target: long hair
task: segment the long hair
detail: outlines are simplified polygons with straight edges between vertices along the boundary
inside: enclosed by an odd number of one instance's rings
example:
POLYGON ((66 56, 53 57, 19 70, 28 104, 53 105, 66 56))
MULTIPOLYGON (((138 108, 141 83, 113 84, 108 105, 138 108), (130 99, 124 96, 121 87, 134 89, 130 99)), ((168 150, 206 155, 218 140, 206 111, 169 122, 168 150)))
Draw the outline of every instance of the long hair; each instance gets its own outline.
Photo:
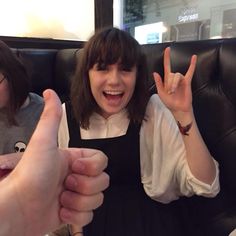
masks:
POLYGON ((0 72, 4 75, 8 82, 9 92, 9 102, 7 105, 6 109, 8 121, 10 125, 14 124, 15 125, 17 124, 15 118, 15 116, 17 112, 23 104, 27 97, 29 93, 30 89, 30 80, 26 70, 24 66, 11 49, 2 41, 0 41, 0 72))
POLYGON ((99 108, 92 94, 90 84, 89 75, 89 71, 96 63, 99 66, 105 66, 114 64, 118 62, 125 68, 131 68, 135 65, 137 69, 135 90, 127 106, 128 114, 131 120, 136 123, 141 123, 144 118, 145 111, 147 103, 149 97, 147 87, 147 80, 148 76, 146 59, 141 50, 141 47, 137 41, 128 33, 122 30, 115 28, 108 28, 94 34, 85 45, 78 60, 75 76, 72 80, 71 89, 71 102, 74 115, 76 120, 82 128, 89 129, 89 119, 92 113, 100 109, 99 108))

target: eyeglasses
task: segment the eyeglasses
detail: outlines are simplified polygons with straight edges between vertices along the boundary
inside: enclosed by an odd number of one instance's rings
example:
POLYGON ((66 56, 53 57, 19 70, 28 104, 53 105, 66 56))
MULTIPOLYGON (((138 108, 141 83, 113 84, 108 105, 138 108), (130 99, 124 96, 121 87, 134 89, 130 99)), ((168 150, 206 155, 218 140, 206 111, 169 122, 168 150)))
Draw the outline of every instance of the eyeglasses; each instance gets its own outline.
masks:
POLYGON ((0 81, 0 85, 5 79, 5 77, 3 77, 0 81))

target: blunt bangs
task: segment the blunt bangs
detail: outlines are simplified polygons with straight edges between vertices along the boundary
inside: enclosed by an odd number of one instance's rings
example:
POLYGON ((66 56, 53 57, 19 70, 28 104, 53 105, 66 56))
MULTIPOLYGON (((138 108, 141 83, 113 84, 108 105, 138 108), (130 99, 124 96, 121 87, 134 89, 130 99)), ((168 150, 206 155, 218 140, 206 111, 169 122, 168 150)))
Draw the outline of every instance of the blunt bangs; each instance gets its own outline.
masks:
POLYGON ((118 63, 126 68, 131 68, 139 64, 141 53, 139 45, 136 40, 132 37, 125 31, 121 31, 115 28, 106 30, 100 33, 95 34, 92 41, 88 51, 88 66, 87 70, 91 69, 96 63, 99 66, 105 66, 114 64, 118 63))

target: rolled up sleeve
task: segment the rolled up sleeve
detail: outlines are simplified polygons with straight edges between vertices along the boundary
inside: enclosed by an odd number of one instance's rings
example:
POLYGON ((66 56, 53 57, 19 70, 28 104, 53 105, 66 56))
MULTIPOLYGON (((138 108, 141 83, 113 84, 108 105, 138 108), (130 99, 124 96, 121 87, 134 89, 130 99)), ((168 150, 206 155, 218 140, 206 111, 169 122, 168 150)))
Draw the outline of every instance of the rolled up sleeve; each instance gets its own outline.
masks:
POLYGON ((202 182, 195 178, 191 172, 187 162, 185 147, 182 137, 179 132, 175 121, 171 113, 163 104, 157 95, 153 95, 150 100, 147 107, 146 114, 147 119, 144 121, 140 131, 140 161, 142 182, 146 193, 153 199, 164 203, 168 203, 179 198, 181 196, 191 196, 194 194, 209 197, 214 197, 219 191, 219 171, 218 164, 214 159, 216 170, 216 174, 215 179, 211 185, 202 182))

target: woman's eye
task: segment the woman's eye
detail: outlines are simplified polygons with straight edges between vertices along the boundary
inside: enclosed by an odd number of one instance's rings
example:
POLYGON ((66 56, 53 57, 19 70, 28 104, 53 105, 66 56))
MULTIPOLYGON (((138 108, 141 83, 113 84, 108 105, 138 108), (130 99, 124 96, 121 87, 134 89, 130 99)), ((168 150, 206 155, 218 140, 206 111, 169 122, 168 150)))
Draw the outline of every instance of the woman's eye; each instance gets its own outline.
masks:
POLYGON ((107 70, 107 66, 104 64, 100 64, 96 66, 96 70, 100 71, 104 71, 107 70))
POLYGON ((122 67, 121 65, 120 70, 126 72, 131 72, 132 70, 132 68, 123 66, 122 67))

